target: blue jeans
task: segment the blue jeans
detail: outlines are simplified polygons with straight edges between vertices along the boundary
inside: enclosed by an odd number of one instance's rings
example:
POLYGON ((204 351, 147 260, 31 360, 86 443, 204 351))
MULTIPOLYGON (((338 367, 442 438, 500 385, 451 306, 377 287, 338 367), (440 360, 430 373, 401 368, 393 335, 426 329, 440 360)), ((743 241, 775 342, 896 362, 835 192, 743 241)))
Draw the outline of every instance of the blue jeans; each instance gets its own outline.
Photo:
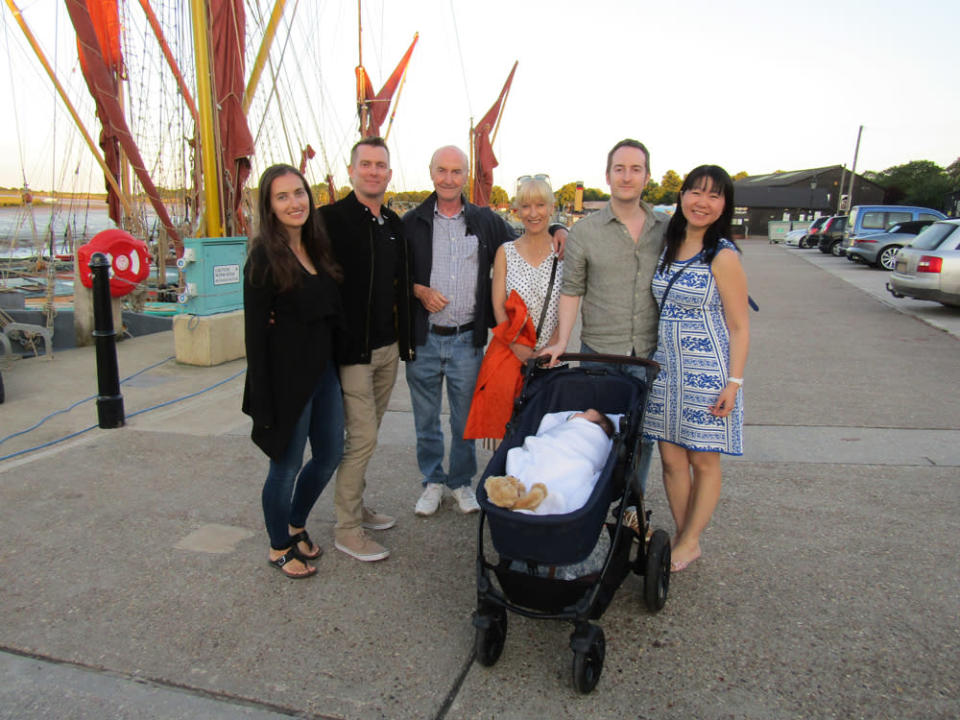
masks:
MULTIPOLYGON (((655 444, 652 439, 642 438, 640 456, 636 462, 635 482, 639 487, 640 494, 644 497, 646 484, 655 444)), ((645 381, 650 385, 653 381, 653 377, 649 375, 646 367, 638 365, 581 361, 581 366, 603 368, 622 374, 632 376, 645 381)), ((582 342, 580 352, 584 354, 597 354, 594 350, 582 342)))
POLYGON ((336 366, 329 361, 327 367, 302 412, 283 457, 279 462, 271 459, 267 477, 262 492, 262 502, 267 530, 272 549, 281 550, 290 546, 288 526, 304 527, 309 514, 340 461, 343 452, 344 420, 341 390, 336 366), (301 468, 305 446, 309 438, 312 458, 301 468))
POLYGON ((425 344, 416 348, 416 360, 406 363, 406 379, 410 390, 417 437, 417 461, 425 483, 445 484, 451 489, 469 486, 477 469, 475 441, 462 439, 483 354, 482 349, 473 347, 473 332, 469 331, 449 336, 441 336, 428 331, 425 344), (443 470, 444 441, 440 421, 443 380, 446 376, 447 395, 450 408, 450 426, 451 436, 448 473, 443 470))

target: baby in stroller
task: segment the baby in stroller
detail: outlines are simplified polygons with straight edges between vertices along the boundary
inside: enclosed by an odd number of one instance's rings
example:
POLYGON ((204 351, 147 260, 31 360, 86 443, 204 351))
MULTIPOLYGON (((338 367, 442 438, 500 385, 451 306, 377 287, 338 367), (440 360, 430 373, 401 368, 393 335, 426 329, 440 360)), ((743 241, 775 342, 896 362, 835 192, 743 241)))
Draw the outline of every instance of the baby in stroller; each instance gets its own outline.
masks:
MULTIPOLYGON (((581 693, 593 690, 602 669, 605 643, 602 628, 590 622, 600 618, 628 573, 644 576, 643 603, 654 613, 664 606, 669 579, 670 559, 669 536, 658 529, 647 540, 643 496, 633 479, 641 459, 640 433, 647 394, 646 382, 634 376, 586 367, 569 367, 529 373, 502 442, 487 465, 477 495, 481 510, 478 526, 477 559, 477 607, 472 620, 476 631, 476 657, 483 666, 494 665, 501 654, 507 634, 507 611, 533 618, 570 621, 575 625, 569 644, 574 653, 573 673, 575 686, 581 693), (536 457, 538 445, 545 465, 561 464, 566 481, 573 480, 586 497, 581 507, 547 514, 518 512, 493 503, 486 492, 486 478, 518 473, 527 482, 544 482, 550 470, 536 457), (581 471, 573 471, 570 461, 552 462, 575 443, 581 447, 581 471), (601 414, 618 417, 612 438, 599 426, 601 414), (628 507, 635 506, 638 528, 628 527, 625 516, 628 507), (551 447, 545 440, 560 434, 563 447, 551 447), (485 527, 496 554, 488 559, 485 527), (547 414, 555 415, 551 431, 547 425, 547 414), (576 408, 590 408, 595 411, 577 412, 576 408)), ((573 508, 572 493, 557 486, 551 490, 573 508)), ((610 356, 622 364, 649 364, 640 358, 610 356)), ((584 356, 568 355, 563 359, 580 361, 584 356)))
POLYGON ((564 514, 582 507, 590 496, 610 452, 614 430, 614 420, 595 409, 591 408, 583 412, 558 412, 544 415, 535 435, 528 436, 520 447, 512 448, 506 455, 506 475, 518 478, 529 489, 539 482, 547 489, 546 497, 533 510, 517 510, 539 515, 564 514))
MULTIPOLYGON (((619 414, 612 418, 593 408, 580 412, 557 412, 544 415, 535 435, 528 436, 522 445, 507 452, 506 465, 507 479, 516 478, 533 493, 538 486, 544 489, 545 497, 530 509, 512 508, 516 512, 540 515, 560 515, 579 509, 587 502, 602 471, 612 446, 615 422, 619 422, 619 414)), ((609 547, 609 536, 601 530, 596 546, 584 561, 570 565, 541 567, 538 572, 547 576, 571 579, 599 572, 609 547)), ((487 478, 489 482, 500 478, 487 478)))

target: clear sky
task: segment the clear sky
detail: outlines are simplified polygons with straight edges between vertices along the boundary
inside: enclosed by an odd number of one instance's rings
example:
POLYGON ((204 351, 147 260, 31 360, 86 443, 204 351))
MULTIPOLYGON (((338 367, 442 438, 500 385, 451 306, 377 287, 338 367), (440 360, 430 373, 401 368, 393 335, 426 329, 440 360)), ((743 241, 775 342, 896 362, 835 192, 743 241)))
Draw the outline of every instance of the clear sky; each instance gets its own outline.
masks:
MULTIPOLYGON (((511 192, 517 175, 546 171, 557 186, 574 179, 604 189, 605 152, 619 139, 633 136, 649 145, 654 180, 671 168, 682 175, 701 162, 754 173, 852 163, 858 126, 864 125, 857 170, 876 170, 922 158, 946 166, 960 156, 960 97, 956 37, 960 21, 960 3, 955 0, 809 0, 800 3, 777 0, 687 0, 683 2, 532 0, 364 0, 364 62, 378 89, 417 31, 419 36, 389 141, 394 158, 394 190, 429 188, 427 165, 432 149, 449 142, 466 147, 470 118, 480 119, 495 99, 515 59, 520 62, 494 147, 500 162, 494 181, 511 192)), ((289 0, 273 57, 278 60, 289 29, 290 39, 282 66, 295 80, 281 82, 270 107, 283 106, 289 146, 277 118, 263 111, 272 84, 262 86, 250 117, 258 139, 255 174, 274 161, 299 161, 293 155, 307 141, 320 152, 308 172, 317 181, 330 165, 339 182, 346 182, 346 153, 356 137, 353 68, 357 61, 357 7, 354 1, 289 0)), ((19 186, 23 172, 34 188, 100 189, 103 183, 6 6, 2 8, 0 93, 10 104, 0 116, 0 185, 19 186)), ((91 127, 95 128, 62 0, 20 0, 24 16, 56 64, 61 78, 91 127)), ((141 112, 160 123, 165 140, 145 153, 157 169, 175 165, 179 136, 193 133, 141 98, 141 112)), ((130 79, 130 93, 156 85, 162 66, 130 79)), ((188 46, 190 30, 185 22, 174 45, 188 46)), ((140 14, 138 4, 131 3, 130 27, 140 14)), ((182 0, 154 0, 154 5, 179 5, 182 0)))

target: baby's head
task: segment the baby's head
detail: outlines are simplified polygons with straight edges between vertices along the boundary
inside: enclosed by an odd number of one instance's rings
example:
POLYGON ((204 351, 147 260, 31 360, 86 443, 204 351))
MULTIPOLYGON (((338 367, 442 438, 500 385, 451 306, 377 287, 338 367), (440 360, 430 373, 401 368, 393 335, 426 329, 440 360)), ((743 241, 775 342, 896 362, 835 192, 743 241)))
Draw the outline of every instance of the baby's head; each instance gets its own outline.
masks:
POLYGON ((591 408, 581 413, 576 413, 569 418, 571 419, 580 417, 600 426, 608 437, 612 437, 614 433, 614 427, 612 421, 604 414, 595 409, 591 408))

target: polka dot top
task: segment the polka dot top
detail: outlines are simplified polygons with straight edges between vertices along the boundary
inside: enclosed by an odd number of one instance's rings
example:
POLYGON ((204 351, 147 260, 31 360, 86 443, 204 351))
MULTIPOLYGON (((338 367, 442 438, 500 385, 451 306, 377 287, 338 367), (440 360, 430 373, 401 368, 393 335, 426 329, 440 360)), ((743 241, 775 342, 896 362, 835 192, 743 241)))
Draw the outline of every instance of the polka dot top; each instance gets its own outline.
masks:
MULTIPOLYGON (((555 252, 551 252, 537 267, 531 266, 517 251, 514 241, 503 244, 506 261, 506 292, 508 297, 512 290, 516 290, 525 303, 535 328, 539 321, 542 311, 544 299, 549 285, 555 252)), ((558 305, 563 266, 562 260, 557 262, 557 268, 547 312, 535 346, 536 351, 546 346, 558 323, 558 305)))

